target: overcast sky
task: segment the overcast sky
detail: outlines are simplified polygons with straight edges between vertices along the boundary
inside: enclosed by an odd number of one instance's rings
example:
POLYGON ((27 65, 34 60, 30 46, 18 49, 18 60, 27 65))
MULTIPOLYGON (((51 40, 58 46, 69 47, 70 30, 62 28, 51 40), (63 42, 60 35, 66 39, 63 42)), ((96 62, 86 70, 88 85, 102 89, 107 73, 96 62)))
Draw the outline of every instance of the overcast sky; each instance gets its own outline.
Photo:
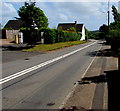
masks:
MULTIPOLYGON (((89 30, 98 30, 101 25, 103 24, 107 24, 107 17, 108 5, 108 0, 103 0, 105 1, 104 2, 101 0, 74 0, 74 2, 70 0, 36 0, 36 6, 43 10, 49 21, 49 26, 50 28, 57 27, 58 23, 71 23, 75 21, 77 21, 77 23, 81 23, 85 24, 85 27, 89 30)), ((9 21, 7 20, 11 20, 16 19, 13 17, 18 17, 17 11, 20 7, 24 5, 24 1, 26 0, 2 0, 2 2, 0 2, 0 20, 3 26, 9 21)), ((118 7, 118 1, 120 0, 110 0, 110 8, 113 4, 114 5, 117 7, 118 7)), ((111 14, 110 20, 112 23, 113 19, 112 12, 111 14)))

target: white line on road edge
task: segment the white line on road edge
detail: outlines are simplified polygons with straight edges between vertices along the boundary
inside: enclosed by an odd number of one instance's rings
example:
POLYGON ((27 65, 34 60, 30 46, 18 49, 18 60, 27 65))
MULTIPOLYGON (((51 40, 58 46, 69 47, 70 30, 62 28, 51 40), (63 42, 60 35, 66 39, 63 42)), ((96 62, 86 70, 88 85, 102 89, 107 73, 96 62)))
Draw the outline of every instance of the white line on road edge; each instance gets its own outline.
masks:
MULTIPOLYGON (((59 109, 62 109, 63 108, 65 104, 71 96, 75 90, 78 84, 78 82, 76 82, 76 83, 71 91, 72 92, 69 92, 67 96, 65 98, 61 105, 60 104, 59 109)), ((84 78, 85 75, 93 63, 97 56, 99 51, 102 47, 102 45, 100 48, 93 59, 92 60, 87 68, 81 77, 81 79, 84 78)))
POLYGON ((98 42, 96 41, 97 42, 93 42, 93 43, 81 48, 67 54, 65 54, 59 57, 57 57, 51 60, 49 60, 43 63, 37 65, 24 70, 17 73, 11 75, 2 79, 0 79, 0 84, 2 84, 14 79, 21 76, 33 71, 37 69, 47 65, 54 62, 69 56, 74 54, 82 50, 95 44, 96 43, 98 42))

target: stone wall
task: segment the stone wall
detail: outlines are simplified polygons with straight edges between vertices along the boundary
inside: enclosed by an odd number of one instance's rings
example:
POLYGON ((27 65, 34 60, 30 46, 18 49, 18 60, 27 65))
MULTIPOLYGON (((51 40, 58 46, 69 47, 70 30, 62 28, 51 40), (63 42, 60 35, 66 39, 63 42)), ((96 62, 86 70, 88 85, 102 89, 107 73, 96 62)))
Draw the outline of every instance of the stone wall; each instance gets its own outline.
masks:
POLYGON ((19 31, 19 30, 6 30, 6 39, 14 39, 16 34, 17 36, 19 31))

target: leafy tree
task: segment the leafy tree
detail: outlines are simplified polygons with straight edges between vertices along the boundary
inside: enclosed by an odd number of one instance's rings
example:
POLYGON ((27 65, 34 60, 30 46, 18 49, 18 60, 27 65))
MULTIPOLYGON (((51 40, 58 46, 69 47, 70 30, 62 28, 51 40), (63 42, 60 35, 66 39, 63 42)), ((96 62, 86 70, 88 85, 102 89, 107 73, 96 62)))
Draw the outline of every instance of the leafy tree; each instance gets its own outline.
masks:
POLYGON ((112 6, 112 11, 114 18, 114 22, 110 24, 110 29, 112 30, 116 29, 120 29, 120 13, 119 15, 118 11, 115 6, 112 6))
POLYGON ((115 6, 112 6, 112 11, 114 18, 115 22, 116 22, 120 21, 120 13, 119 15, 118 11, 115 6))
POLYGON ((99 38, 101 38, 102 39, 107 37, 108 33, 108 26, 104 24, 99 28, 99 38))
POLYGON ((95 39, 95 35, 90 31, 85 28, 85 36, 86 40, 91 39, 95 39))
POLYGON ((18 18, 24 22, 24 26, 22 27, 29 28, 36 27, 37 26, 39 28, 43 27, 47 27, 48 25, 48 20, 43 11, 39 8, 35 6, 35 2, 25 2, 24 6, 22 6, 18 11, 18 16, 19 14, 20 18, 18 18))
POLYGON ((36 43, 38 39, 37 35, 37 31, 34 29, 39 29, 43 27, 47 28, 48 26, 48 20, 43 11, 39 8, 35 6, 35 2, 25 2, 24 6, 23 6, 18 10, 18 14, 20 18, 19 19, 23 21, 23 28, 24 28, 28 29, 25 31, 29 34, 26 34, 30 36, 29 37, 28 43, 30 44, 34 44, 36 43))

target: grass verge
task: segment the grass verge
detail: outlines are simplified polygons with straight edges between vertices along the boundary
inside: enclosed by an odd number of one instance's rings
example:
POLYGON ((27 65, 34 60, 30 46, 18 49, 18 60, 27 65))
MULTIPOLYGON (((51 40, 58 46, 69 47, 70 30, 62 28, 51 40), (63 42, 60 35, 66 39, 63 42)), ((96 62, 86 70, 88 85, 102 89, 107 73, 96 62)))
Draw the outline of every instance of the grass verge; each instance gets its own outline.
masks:
POLYGON ((35 51, 39 52, 40 50, 40 52, 43 51, 43 52, 56 50, 59 49, 72 46, 75 45, 77 45, 82 44, 87 42, 85 41, 73 41, 69 42, 64 42, 52 44, 40 44, 35 46, 35 47, 29 49, 25 49, 22 51, 32 51, 30 52, 35 51))

